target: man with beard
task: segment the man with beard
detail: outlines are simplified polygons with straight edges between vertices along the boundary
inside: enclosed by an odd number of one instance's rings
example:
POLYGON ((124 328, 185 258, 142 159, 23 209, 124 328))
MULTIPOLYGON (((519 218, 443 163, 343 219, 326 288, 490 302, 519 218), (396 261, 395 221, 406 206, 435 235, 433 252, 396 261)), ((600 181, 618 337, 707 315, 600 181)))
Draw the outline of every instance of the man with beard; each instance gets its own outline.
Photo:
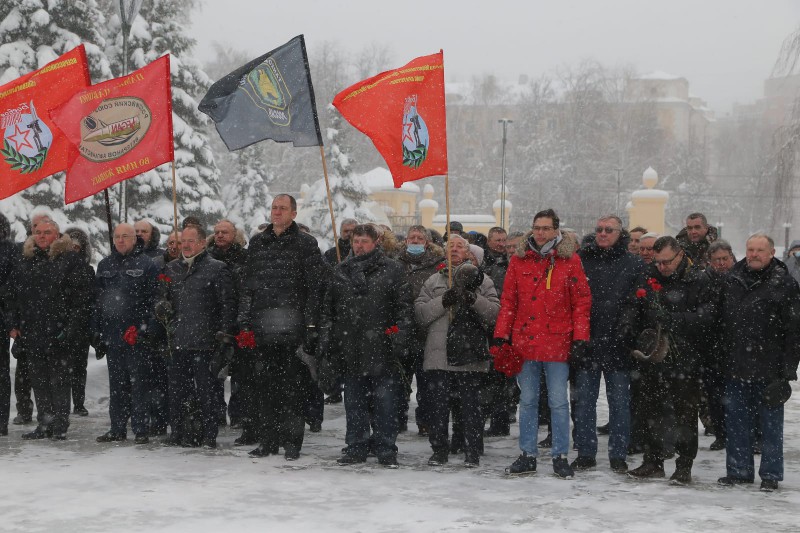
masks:
POLYGON ((402 391, 401 377, 403 360, 406 356, 407 337, 413 333, 412 298, 403 265, 386 257, 378 243, 379 234, 373 225, 358 225, 353 232, 353 256, 336 267, 327 289, 322 309, 320 352, 343 377, 345 408, 347 424, 345 452, 337 461, 341 466, 365 462, 371 447, 377 456, 380 464, 388 468, 397 468, 397 450, 395 443, 398 432, 397 402, 402 391), (371 425, 374 433, 370 437, 371 425))
POLYGON ((700 364, 705 342, 711 332, 718 303, 707 275, 692 263, 675 238, 665 235, 654 242, 654 262, 648 269, 646 282, 640 282, 626 308, 620 327, 627 337, 638 337, 647 327, 663 334, 666 344, 666 354, 662 362, 644 361, 641 367, 643 403, 641 407, 643 418, 647 421, 643 464, 628 473, 633 478, 653 478, 664 477, 664 464, 666 443, 673 443, 677 457, 675 470, 669 481, 683 485, 691 483, 691 469, 698 449, 698 413, 700 389, 700 364))

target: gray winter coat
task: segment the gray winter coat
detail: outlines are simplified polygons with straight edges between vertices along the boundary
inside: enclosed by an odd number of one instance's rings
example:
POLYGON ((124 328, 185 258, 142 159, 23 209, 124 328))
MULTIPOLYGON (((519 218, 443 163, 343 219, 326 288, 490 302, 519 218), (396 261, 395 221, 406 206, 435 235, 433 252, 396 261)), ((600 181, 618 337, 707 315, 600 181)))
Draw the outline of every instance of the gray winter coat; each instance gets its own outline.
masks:
MULTIPOLYGON (((447 334, 450 321, 448 311, 442 304, 442 296, 447 289, 447 269, 443 269, 428 278, 415 302, 415 314, 418 327, 427 329, 427 337, 426 341, 423 366, 424 370, 471 371, 485 372, 489 371, 489 361, 459 366, 448 366, 447 361, 447 334)), ((477 298, 472 307, 484 322, 485 329, 491 334, 500 308, 499 300, 492 281, 487 275, 477 291, 477 298)))

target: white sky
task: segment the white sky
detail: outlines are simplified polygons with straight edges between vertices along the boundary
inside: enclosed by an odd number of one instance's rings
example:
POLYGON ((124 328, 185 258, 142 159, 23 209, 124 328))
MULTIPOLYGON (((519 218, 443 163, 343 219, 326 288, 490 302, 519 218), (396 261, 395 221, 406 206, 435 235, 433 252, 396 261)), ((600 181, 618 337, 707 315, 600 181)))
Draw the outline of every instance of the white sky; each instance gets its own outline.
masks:
POLYGON ((282 44, 295 35, 304 33, 309 50, 322 41, 336 41, 349 52, 356 52, 373 42, 391 47, 395 68, 416 57, 444 50, 447 81, 467 81, 474 75, 491 74, 515 82, 521 73, 534 77, 562 64, 575 64, 588 57, 610 66, 632 64, 642 73, 659 70, 688 78, 691 92, 705 99, 719 115, 729 112, 732 102, 749 103, 762 95, 763 80, 769 75, 784 38, 800 24, 800 2, 795 0, 475 0, 341 0, 337 2, 326 0, 205 0, 202 9, 193 15, 192 35, 198 40, 197 54, 200 60, 210 60, 214 40, 249 52, 253 58, 282 44))

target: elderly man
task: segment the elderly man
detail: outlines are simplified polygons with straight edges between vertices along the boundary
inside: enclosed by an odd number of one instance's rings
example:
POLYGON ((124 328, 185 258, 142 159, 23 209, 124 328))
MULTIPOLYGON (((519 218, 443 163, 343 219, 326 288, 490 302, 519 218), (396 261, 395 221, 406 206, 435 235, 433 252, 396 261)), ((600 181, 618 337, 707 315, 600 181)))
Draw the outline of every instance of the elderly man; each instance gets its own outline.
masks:
POLYGON ((271 225, 251 239, 247 261, 241 275, 238 323, 249 346, 255 345, 256 372, 253 377, 255 394, 258 402, 258 420, 256 426, 260 445, 249 453, 255 458, 279 453, 279 446, 283 445, 286 460, 292 461, 298 459, 304 436, 304 407, 308 394, 306 377, 308 370, 295 353, 302 343, 305 353, 315 353, 321 283, 326 273, 326 267, 315 238, 300 231, 294 220, 297 215, 297 202, 291 195, 281 194, 272 199, 271 225))
POLYGON ((208 449, 216 448, 218 407, 212 387, 215 378, 210 369, 213 351, 220 348, 221 339, 235 332, 236 301, 231 273, 225 263, 212 258, 206 250, 206 233, 201 227, 190 225, 184 229, 181 238, 181 259, 170 262, 165 268, 165 300, 171 310, 171 322, 167 329, 171 348, 171 364, 169 368, 171 433, 168 443, 172 445, 195 445, 183 431, 184 405, 193 394, 199 402, 203 423, 202 446, 208 449))
POLYGON ((774 242, 767 234, 756 233, 747 240, 745 260, 737 262, 726 279, 722 296, 723 338, 727 346, 726 407, 725 420, 727 432, 726 455, 726 476, 719 479, 721 485, 750 484, 754 479, 754 422, 758 420, 762 434, 762 451, 759 472, 762 491, 774 491, 783 479, 783 445, 784 403, 787 397, 775 391, 789 389, 788 381, 797 380, 797 369, 800 358, 800 289, 783 264, 775 258, 774 242))
POLYGON ((161 237, 159 229, 150 221, 146 219, 135 222, 134 227, 137 237, 141 238, 144 243, 143 253, 152 259, 154 259, 161 255, 166 251, 162 248, 160 248, 160 239, 161 237))
POLYGON ((450 288, 446 268, 433 274, 426 280, 415 302, 415 312, 419 327, 427 332, 425 346, 424 369, 427 375, 427 392, 430 396, 430 442, 433 452, 428 465, 438 466, 448 462, 449 454, 448 430, 450 406, 448 400, 451 394, 457 394, 459 411, 454 414, 464 432, 465 467, 479 466, 479 456, 483 448, 483 433, 484 417, 481 410, 480 391, 489 370, 488 334, 493 331, 499 307, 499 301, 490 278, 468 263, 468 242, 461 237, 453 234, 448 241, 448 251, 455 281, 450 288), (464 341, 459 347, 453 344, 453 335, 464 341))
POLYGON ((701 355, 713 327, 713 320, 718 308, 718 300, 713 293, 709 278, 699 267, 691 263, 675 237, 666 236, 658 239, 654 245, 655 258, 647 273, 647 281, 640 280, 633 296, 628 301, 621 323, 622 330, 629 329, 625 336, 639 337, 645 329, 661 332, 667 344, 663 361, 643 361, 641 366, 643 403, 641 407, 643 419, 647 421, 643 464, 629 473, 631 477, 642 478, 664 477, 664 462, 667 444, 674 443, 676 455, 676 468, 670 479, 673 484, 685 485, 691 482, 691 471, 698 447, 698 413, 700 386, 701 355))
POLYGON ((569 447, 570 424, 568 395, 569 359, 583 356, 589 336, 589 316, 592 297, 580 259, 574 252, 577 246, 576 242, 564 236, 559 229, 559 218, 551 208, 534 215, 532 231, 525 235, 511 261, 507 272, 494 337, 502 343, 509 344, 514 356, 524 361, 517 378, 521 393, 519 446, 523 454, 505 471, 510 475, 530 474, 536 472, 538 413, 540 375, 544 373, 547 386, 553 433, 551 453, 554 473, 561 478, 572 478, 574 473, 567 459, 569 447))
POLYGON ((704 269, 707 265, 707 251, 710 244, 718 239, 718 232, 716 228, 708 225, 707 219, 705 215, 701 213, 693 213, 687 216, 686 225, 678 234, 676 238, 692 262, 704 269))
POLYGON ((337 253, 336 246, 332 247, 325 252, 323 257, 326 263, 333 266, 346 259, 349 255, 351 251, 351 241, 353 230, 358 223, 355 219, 349 218, 341 222, 338 241, 339 249, 340 259, 337 259, 337 253))
POLYGON ((661 235, 654 232, 649 232, 642 235, 639 240, 638 253, 644 264, 648 265, 652 263, 654 255, 653 248, 654 243, 661 235))
POLYGON ((123 441, 127 438, 127 427, 129 418, 137 445, 149 443, 153 352, 145 341, 145 337, 153 338, 154 317, 153 312, 158 290, 158 269, 150 258, 145 253, 145 244, 142 238, 135 234, 135 228, 129 224, 119 224, 114 231, 114 245, 111 255, 103 259, 98 265, 95 284, 97 305, 94 320, 97 329, 93 343, 99 354, 107 353, 110 396, 109 411, 111 430, 96 438, 97 442, 123 441))
POLYGON ((613 214, 599 218, 593 235, 584 241, 584 245, 579 252, 592 291, 591 324, 591 339, 587 352, 571 360, 575 373, 575 439, 578 450, 578 456, 572 466, 580 470, 596 467, 597 440, 596 423, 596 408, 601 377, 605 378, 606 396, 609 406, 609 436, 608 455, 611 469, 619 474, 627 471, 626 461, 630 431, 630 383, 631 359, 628 349, 618 333, 618 324, 623 304, 644 270, 642 261, 628 251, 628 234, 622 227, 622 220, 613 214))
POLYGON ((413 333, 412 300, 404 267, 385 255, 378 243, 380 234, 372 224, 356 226, 353 235, 353 256, 336 266, 326 292, 321 317, 320 354, 343 374, 345 407, 347 423, 346 438, 347 447, 337 462, 342 466, 365 462, 371 447, 380 464, 388 468, 397 468, 397 450, 395 443, 398 432, 397 404, 401 391, 402 364, 407 351, 406 338, 413 333), (370 436, 371 426, 374 433, 370 436))
POLYGON ((20 343, 29 358, 33 389, 40 416, 37 429, 23 435, 23 439, 41 439, 49 437, 58 440, 64 440, 69 426, 70 398, 69 354, 67 348, 79 336, 86 333, 79 330, 85 322, 85 310, 89 309, 92 296, 91 279, 80 256, 73 250, 72 240, 67 236, 61 236, 58 225, 50 219, 43 219, 36 226, 32 236, 25 241, 21 260, 16 264, 8 284, 8 302, 10 306, 10 336, 20 343))

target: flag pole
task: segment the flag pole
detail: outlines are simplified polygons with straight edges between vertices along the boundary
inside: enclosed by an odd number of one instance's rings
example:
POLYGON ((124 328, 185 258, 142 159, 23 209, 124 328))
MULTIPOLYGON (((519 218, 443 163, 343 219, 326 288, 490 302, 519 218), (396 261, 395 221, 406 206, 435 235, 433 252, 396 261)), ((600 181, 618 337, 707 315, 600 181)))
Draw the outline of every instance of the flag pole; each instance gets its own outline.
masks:
POLYGON ((337 258, 337 263, 342 261, 339 245, 334 212, 333 207, 326 162, 324 151, 324 147, 320 144, 319 146, 322 162, 324 177, 326 188, 329 208, 331 219, 337 258))
POLYGON ((105 207, 109 236, 111 250, 113 250, 113 236, 112 219, 110 203, 110 199, 109 195, 108 188, 104 189, 105 207))
POLYGON ((174 232, 176 236, 176 241, 177 243, 178 227, 178 222, 177 205, 176 182, 176 170, 174 157, 171 163, 172 167, 172 177, 173 199, 174 221, 174 232))
POLYGON ((450 211, 449 188, 449 173, 445 173, 445 193, 446 215, 446 254, 448 273, 448 288, 452 288, 452 264, 451 259, 450 236, 450 211))

